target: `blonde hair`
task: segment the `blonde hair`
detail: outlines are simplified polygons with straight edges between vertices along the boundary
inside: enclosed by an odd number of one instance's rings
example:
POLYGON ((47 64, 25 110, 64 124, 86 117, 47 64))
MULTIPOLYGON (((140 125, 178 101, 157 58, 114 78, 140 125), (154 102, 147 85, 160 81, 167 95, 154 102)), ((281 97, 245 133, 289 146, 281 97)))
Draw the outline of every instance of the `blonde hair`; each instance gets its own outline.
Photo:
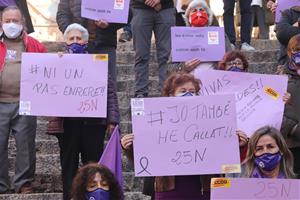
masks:
POLYGON ((286 177, 287 178, 294 178, 295 176, 294 172, 293 171, 293 156, 286 143, 283 137, 279 131, 273 127, 269 126, 265 126, 255 131, 255 133, 249 139, 247 155, 243 164, 245 165, 245 176, 250 178, 256 166, 254 161, 255 159, 255 152, 256 146, 259 140, 262 136, 267 135, 271 136, 276 142, 279 148, 279 150, 282 154, 282 159, 280 163, 280 171, 282 171, 286 177))

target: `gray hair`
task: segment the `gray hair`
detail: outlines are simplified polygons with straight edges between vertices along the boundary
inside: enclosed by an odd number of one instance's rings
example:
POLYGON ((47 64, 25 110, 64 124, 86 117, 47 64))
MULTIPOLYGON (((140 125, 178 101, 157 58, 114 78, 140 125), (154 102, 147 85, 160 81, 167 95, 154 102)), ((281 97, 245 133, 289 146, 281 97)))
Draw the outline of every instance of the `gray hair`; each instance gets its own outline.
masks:
POLYGON ((83 40, 88 41, 89 35, 89 34, 86 28, 85 28, 81 25, 77 23, 72 23, 74 24, 70 24, 66 29, 64 33, 64 38, 66 41, 68 33, 73 30, 77 30, 81 32, 83 37, 83 40))
POLYGON ((20 12, 21 16, 21 22, 23 26, 23 30, 24 28, 26 31, 26 27, 25 18, 21 10, 18 6, 12 5, 14 6, 7 6, 6 9, 5 7, 1 13, 1 22, 3 18, 3 14, 8 11, 13 10, 18 10, 20 12))

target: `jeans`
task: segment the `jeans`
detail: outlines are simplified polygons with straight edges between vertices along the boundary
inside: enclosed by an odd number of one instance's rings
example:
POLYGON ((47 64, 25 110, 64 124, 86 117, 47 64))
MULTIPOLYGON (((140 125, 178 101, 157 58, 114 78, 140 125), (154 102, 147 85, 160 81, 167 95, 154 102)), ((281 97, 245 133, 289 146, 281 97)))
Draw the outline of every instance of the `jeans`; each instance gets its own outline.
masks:
MULTIPOLYGON (((241 17, 241 43, 247 42, 246 43, 250 44, 251 40, 251 12, 251 4, 252 0, 239 0, 240 5, 241 17)), ((234 15, 233 17, 234 10, 235 0, 223 0, 224 4, 224 15, 223 13, 224 22, 225 32, 229 38, 230 42, 234 44, 235 44, 236 40, 236 35, 234 25, 234 15)))
POLYGON ((133 17, 131 23, 132 30, 133 34, 133 40, 135 52, 135 96, 141 94, 147 96, 149 91, 148 92, 149 78, 149 64, 152 32, 153 30, 155 37, 155 41, 156 45, 158 66, 159 74, 159 85, 161 89, 166 76, 167 62, 169 58, 171 50, 171 26, 175 25, 175 8, 168 8, 157 12, 153 9, 132 9, 133 13, 133 17))
POLYGON ((123 27, 123 31, 128 33, 130 37, 132 37, 132 33, 131 26, 132 25, 128 24, 127 25, 123 27))

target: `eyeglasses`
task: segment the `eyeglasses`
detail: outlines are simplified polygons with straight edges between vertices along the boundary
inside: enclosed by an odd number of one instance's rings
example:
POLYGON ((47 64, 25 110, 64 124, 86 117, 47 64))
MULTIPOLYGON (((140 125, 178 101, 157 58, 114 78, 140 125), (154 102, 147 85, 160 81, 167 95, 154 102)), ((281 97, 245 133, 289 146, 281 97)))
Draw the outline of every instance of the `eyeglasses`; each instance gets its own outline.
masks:
POLYGON ((225 65, 230 66, 243 66, 243 62, 239 61, 230 61, 225 63, 227 64, 225 65))

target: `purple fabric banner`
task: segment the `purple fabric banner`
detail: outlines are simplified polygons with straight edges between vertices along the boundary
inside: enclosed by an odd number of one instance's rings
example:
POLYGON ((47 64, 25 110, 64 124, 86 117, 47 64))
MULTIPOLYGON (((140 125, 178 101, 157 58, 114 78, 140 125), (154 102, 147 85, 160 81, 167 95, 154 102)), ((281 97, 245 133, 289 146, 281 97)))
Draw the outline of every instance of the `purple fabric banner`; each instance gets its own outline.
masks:
POLYGON ((108 54, 64 54, 61 58, 56 54, 23 53, 22 58, 20 106, 19 114, 23 115, 48 116, 73 117, 106 117, 107 109, 107 94, 108 54))
POLYGON ((300 0, 277 0, 278 4, 278 6, 276 10, 275 17, 275 22, 278 23, 280 21, 281 15, 283 11, 290 8, 294 6, 300 6, 300 0))
POLYGON ((264 178, 266 179, 248 178, 212 178, 211 181, 211 200, 234 200, 232 199, 245 200, 267 199, 278 200, 300 200, 300 180, 294 179, 272 179, 264 178))
POLYGON ((130 0, 82 0, 81 7, 81 13, 82 17, 95 20, 104 20, 110 23, 122 23, 127 24, 129 11, 129 4, 130 0))
POLYGON ((217 61, 221 60, 224 55, 225 51, 225 44, 224 27, 172 27, 171 29, 172 61, 175 62, 187 61, 196 58, 200 59, 202 61, 217 61))
POLYGON ((240 171, 240 163, 238 139, 236 133, 236 123, 234 95, 217 95, 204 97, 199 96, 189 97, 173 97, 145 98, 131 99, 132 119, 134 138, 134 154, 135 176, 156 176, 179 175, 213 174, 216 173, 234 173, 240 171))
POLYGON ((123 183, 122 164, 122 156, 121 151, 122 153, 120 139, 119 126, 116 126, 112 134, 110 139, 107 144, 99 162, 99 163, 104 165, 112 171, 110 172, 113 172, 115 176, 118 181, 121 188, 123 191, 123 183))
POLYGON ((275 128, 280 129, 283 115, 284 107, 283 96, 287 89, 287 76, 273 75, 258 74, 242 72, 234 72, 218 70, 201 70, 197 69, 194 75, 202 81, 201 95, 227 94, 231 93, 236 95, 237 124, 237 128, 245 132, 248 136, 252 135, 254 131, 263 126, 268 125, 274 126, 275 128))

